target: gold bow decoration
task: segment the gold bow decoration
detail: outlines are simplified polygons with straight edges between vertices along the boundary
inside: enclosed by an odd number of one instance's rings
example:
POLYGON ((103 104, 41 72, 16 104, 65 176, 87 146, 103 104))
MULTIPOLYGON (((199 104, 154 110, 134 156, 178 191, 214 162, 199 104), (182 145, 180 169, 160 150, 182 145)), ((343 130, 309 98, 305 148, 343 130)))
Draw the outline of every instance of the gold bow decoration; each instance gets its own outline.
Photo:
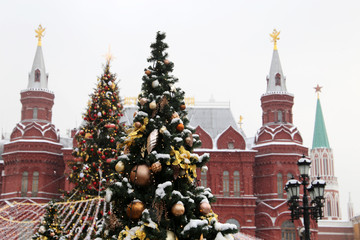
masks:
POLYGON ((143 121, 144 122, 141 127, 137 128, 135 127, 135 123, 133 124, 133 128, 129 129, 129 132, 127 137, 125 141, 124 140, 124 144, 128 146, 132 145, 135 139, 138 138, 142 137, 143 135, 144 130, 146 129, 146 125, 148 124, 149 120, 146 116, 143 121))
POLYGON ((151 240, 148 238, 146 238, 146 234, 144 230, 144 225, 141 225, 134 233, 133 229, 135 228, 133 228, 130 230, 128 226, 125 226, 125 229, 121 231, 118 237, 118 240, 122 240, 126 239, 130 234, 130 239, 148 240, 151 240))
POLYGON ((211 212, 205 216, 202 216, 199 218, 208 220, 209 223, 209 225, 214 218, 217 222, 218 220, 218 215, 216 214, 211 210, 211 212))
MULTIPOLYGON (((186 174, 187 177, 190 182, 193 182, 194 178, 198 177, 197 176, 196 171, 196 164, 191 164, 190 157, 191 159, 191 155, 190 152, 185 149, 184 146, 182 146, 178 149, 180 150, 175 150, 173 146, 171 146, 172 150, 170 154, 171 156, 175 156, 175 161, 171 164, 174 165, 179 165, 181 168, 185 170, 186 174)), ((167 165, 170 165, 170 159, 167 163, 167 165)))

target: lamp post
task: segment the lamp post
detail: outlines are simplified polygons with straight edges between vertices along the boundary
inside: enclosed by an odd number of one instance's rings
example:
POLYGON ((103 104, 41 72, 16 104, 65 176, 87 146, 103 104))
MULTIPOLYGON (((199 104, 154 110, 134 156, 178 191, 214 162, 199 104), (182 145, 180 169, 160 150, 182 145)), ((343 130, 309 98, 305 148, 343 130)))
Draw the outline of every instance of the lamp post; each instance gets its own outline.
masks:
POLYGON ((293 221, 303 216, 304 220, 304 234, 305 240, 310 240, 310 217, 315 220, 321 219, 323 214, 322 210, 324 198, 325 181, 320 179, 319 177, 311 183, 309 183, 309 171, 311 163, 311 160, 307 159, 304 155, 299 159, 297 164, 299 169, 300 175, 299 179, 301 182, 293 178, 289 180, 286 184, 285 189, 287 193, 287 199, 289 207, 289 210, 291 210, 291 220, 293 221), (300 188, 302 184, 303 188, 302 207, 300 204, 300 188), (311 201, 309 202, 309 196, 311 201))

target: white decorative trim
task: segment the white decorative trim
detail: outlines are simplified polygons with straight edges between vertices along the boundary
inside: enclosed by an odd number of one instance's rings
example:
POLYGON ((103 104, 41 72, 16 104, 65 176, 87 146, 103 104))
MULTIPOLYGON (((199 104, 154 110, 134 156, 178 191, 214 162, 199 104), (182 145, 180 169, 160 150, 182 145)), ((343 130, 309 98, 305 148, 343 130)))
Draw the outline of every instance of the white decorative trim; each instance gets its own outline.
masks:
POLYGON ((292 153, 267 153, 269 154, 256 155, 255 158, 257 158, 267 156, 297 156, 302 157, 302 154, 292 153))
POLYGON ((63 156, 63 153, 56 153, 45 151, 15 151, 11 152, 4 153, 1 155, 6 155, 18 153, 33 153, 40 154, 38 153, 47 154, 58 156, 63 156))

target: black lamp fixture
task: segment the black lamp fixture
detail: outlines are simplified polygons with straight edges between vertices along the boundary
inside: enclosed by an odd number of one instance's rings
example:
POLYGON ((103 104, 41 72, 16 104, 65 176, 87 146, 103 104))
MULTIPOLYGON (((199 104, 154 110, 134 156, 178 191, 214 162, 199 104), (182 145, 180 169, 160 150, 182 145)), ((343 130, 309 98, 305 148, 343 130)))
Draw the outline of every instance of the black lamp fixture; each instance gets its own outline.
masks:
POLYGON ((293 221, 303 216, 304 220, 304 229, 305 227, 304 236, 304 240, 310 240, 310 217, 316 221, 322 218, 323 214, 322 207, 323 209, 324 195, 325 185, 326 185, 325 181, 320 179, 319 177, 311 183, 309 183, 309 172, 311 165, 311 160, 307 159, 304 154, 297 162, 300 174, 299 181, 293 178, 289 180, 286 184, 285 189, 287 193, 287 199, 289 207, 289 210, 291 210, 291 220, 293 221), (301 184, 303 186, 302 207, 300 204, 300 188, 301 184))

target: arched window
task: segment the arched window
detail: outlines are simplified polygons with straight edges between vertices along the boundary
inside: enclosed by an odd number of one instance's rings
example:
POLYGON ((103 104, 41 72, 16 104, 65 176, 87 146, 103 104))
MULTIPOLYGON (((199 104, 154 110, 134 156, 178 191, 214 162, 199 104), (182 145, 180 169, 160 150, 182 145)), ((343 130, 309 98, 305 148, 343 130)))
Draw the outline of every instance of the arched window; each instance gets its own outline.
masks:
POLYGON ((206 188, 207 186, 207 172, 205 172, 201 171, 201 185, 206 188))
POLYGON ((278 72, 275 76, 275 84, 276 86, 280 86, 281 84, 281 76, 278 72))
POLYGON ((38 115, 38 109, 39 108, 35 107, 33 109, 33 119, 37 119, 38 115))
POLYGON ((40 82, 40 78, 41 74, 39 69, 36 69, 35 72, 35 82, 40 82))
POLYGON ((230 196, 229 195, 229 173, 228 171, 224 171, 223 174, 223 195, 226 197, 230 196))
POLYGON ((287 176, 287 180, 289 180, 293 178, 293 174, 292 173, 288 173, 287 176))
POLYGON ((228 142, 228 149, 234 149, 234 142, 228 142))
POLYGON ((320 176, 320 167, 319 162, 318 155, 314 156, 317 158, 315 158, 315 162, 316 170, 315 168, 316 172, 316 175, 319 176, 320 176))
POLYGON ((282 122, 283 120, 283 115, 281 110, 278 111, 278 117, 277 115, 278 121, 278 122, 282 122))
POLYGON ((234 171, 233 178, 234 176, 234 195, 235 197, 239 197, 240 195, 240 176, 239 171, 234 171))
POLYGON ((277 188, 278 198, 283 198, 283 182, 282 175, 283 174, 279 173, 277 175, 277 188))
POLYGON ((22 179, 21 192, 21 197, 25 197, 27 195, 28 185, 28 172, 26 171, 24 171, 22 175, 22 179))
POLYGON ((33 173, 32 191, 32 197, 37 197, 38 191, 38 186, 39 176, 39 172, 36 171, 34 172, 33 173))
POLYGON ((324 165, 324 175, 328 175, 328 164, 327 157, 325 154, 323 159, 324 165))
POLYGON ((331 206, 331 202, 329 199, 327 202, 327 214, 329 217, 332 216, 331 206))
POLYGON ((290 221, 286 221, 282 223, 281 228, 281 240, 296 240, 296 231, 294 223, 293 223, 290 221))
POLYGON ((236 219, 230 218, 232 219, 229 219, 225 222, 228 223, 233 224, 237 226, 238 229, 240 229, 240 224, 236 219))

